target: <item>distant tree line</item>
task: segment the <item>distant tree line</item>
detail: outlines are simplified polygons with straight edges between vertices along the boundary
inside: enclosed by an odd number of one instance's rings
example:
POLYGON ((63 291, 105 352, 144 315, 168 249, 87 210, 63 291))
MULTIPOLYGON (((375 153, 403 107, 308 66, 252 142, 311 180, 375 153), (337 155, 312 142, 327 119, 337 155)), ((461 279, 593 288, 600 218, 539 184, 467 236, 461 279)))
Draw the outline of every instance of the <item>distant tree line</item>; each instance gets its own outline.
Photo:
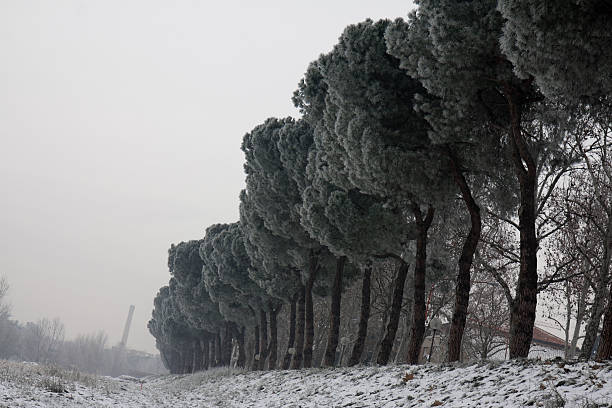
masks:
POLYGON ((560 5, 532 0, 421 0, 407 19, 370 21, 348 26, 332 50, 311 63, 292 98, 302 118, 269 118, 244 136, 246 187, 240 194, 240 220, 231 224, 216 224, 207 228, 203 238, 172 245, 169 251, 170 282, 158 292, 149 326, 166 365, 172 372, 189 372, 232 363, 253 369, 353 365, 366 359, 384 365, 393 360, 417 364, 429 320, 438 315, 448 322, 446 357, 452 363, 468 351, 484 359, 500 347, 490 329, 506 327, 509 358, 524 358, 530 354, 538 297, 562 306, 549 315, 566 332, 566 357, 572 357, 584 327, 581 356, 589 359, 599 336, 598 358, 612 358, 612 303, 610 285, 612 246, 612 187, 611 130, 612 52, 611 7, 604 1, 566 2, 560 5), (368 341, 374 301, 386 303, 380 322, 381 337, 372 345, 368 341), (386 293, 372 296, 373 282, 386 280, 386 293), (279 354, 279 315, 286 334, 279 354), (325 347, 314 348, 321 330, 326 333, 325 347), (351 350, 344 355, 345 339, 350 338, 351 350), (324 303, 328 316, 315 312, 324 303), (464 333, 476 330, 480 341, 464 333))
POLYGON ((64 325, 59 318, 42 318, 35 322, 22 323, 16 320, 11 319, 11 307, 7 300, 9 289, 8 280, 0 274, 0 359, 34 362, 57 365, 93 374, 105 375, 128 374, 136 375, 141 374, 156 374, 164 371, 158 358, 145 353, 128 350, 123 350, 119 354, 117 348, 111 348, 108 343, 108 336, 102 331, 89 334, 82 334, 71 340, 66 339, 64 325))

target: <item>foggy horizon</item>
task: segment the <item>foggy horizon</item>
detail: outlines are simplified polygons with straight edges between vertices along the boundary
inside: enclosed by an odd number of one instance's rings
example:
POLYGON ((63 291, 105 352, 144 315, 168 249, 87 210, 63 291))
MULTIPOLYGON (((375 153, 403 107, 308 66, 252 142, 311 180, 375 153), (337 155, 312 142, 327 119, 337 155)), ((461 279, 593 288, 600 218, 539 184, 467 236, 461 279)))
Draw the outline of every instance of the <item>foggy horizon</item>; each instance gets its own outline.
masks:
POLYGON ((309 63, 334 45, 345 26, 367 19, 406 17, 412 3, 393 0, 378 2, 311 2, 308 7, 283 1, 206 3, 194 2, 128 1, 83 2, 75 0, 55 2, 9 0, 0 3, 0 50, 4 58, 1 69, 0 122, 3 143, 0 152, 0 245, 0 275, 7 276, 13 318, 22 322, 58 317, 65 325, 67 339, 101 330, 108 334, 108 346, 119 343, 130 304, 136 305, 127 347, 155 353, 155 341, 146 328, 158 288, 168 283, 167 251, 171 244, 203 237, 205 228, 212 223, 237 221, 239 194, 244 185, 243 154, 239 148, 244 134, 269 117, 298 116, 290 98, 309 63))

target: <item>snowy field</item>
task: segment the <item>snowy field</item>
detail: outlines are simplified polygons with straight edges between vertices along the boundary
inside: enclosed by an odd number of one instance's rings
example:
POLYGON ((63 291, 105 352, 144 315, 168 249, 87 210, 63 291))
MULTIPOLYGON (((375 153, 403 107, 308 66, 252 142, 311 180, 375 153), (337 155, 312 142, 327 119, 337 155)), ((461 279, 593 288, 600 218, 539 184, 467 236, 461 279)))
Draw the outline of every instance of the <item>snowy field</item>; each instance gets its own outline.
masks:
POLYGON ((169 375, 150 377, 141 380, 131 377, 114 378, 89 376, 76 372, 33 364, 0 361, 0 407, 290 407, 430 407, 434 406, 455 407, 612 407, 612 363, 574 363, 526 361, 522 362, 498 362, 459 366, 398 366, 303 370, 299 371, 245 372, 217 369, 193 375, 169 375))

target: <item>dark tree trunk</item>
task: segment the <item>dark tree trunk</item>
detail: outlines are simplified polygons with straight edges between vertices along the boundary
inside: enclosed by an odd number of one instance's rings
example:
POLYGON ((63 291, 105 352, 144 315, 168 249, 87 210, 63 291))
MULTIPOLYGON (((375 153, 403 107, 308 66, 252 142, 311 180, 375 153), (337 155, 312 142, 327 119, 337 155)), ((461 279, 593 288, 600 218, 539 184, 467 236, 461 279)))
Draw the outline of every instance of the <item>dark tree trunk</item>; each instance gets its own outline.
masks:
POLYGON ((174 373, 178 374, 182 374, 183 366, 182 354, 177 351, 175 354, 173 359, 174 373))
POLYGON ((211 353, 210 360, 210 366, 212 367, 216 367, 217 365, 216 358, 217 354, 216 345, 216 334, 213 334, 213 336, 211 340, 211 345, 210 349, 211 353))
POLYGON ((222 354, 222 366, 229 366, 231 361, 232 343, 232 323, 226 321, 223 339, 222 354))
POLYGON ((184 357, 182 352, 177 352, 176 355, 176 359, 175 372, 179 374, 183 374, 184 366, 184 357))
POLYGON ((192 362, 193 364, 194 356, 193 358, 194 351, 192 347, 190 347, 185 351, 184 356, 184 366, 183 373, 187 374, 192 373, 193 373, 193 367, 192 362))
POLYGON ((178 353, 179 358, 178 359, 178 364, 180 364, 178 368, 177 369, 178 373, 183 374, 187 373, 186 372, 186 364, 185 353, 184 351, 178 353))
POLYGON ((415 261, 414 286, 413 322, 408 350, 407 362, 410 364, 418 364, 422 344, 425 331, 426 310, 425 299, 425 284, 426 272, 427 250, 428 231, 433 220, 434 210, 430 205, 427 214, 424 218, 417 203, 413 203, 413 211, 417 225, 416 256, 415 261))
POLYGON ((179 374, 183 374, 185 373, 185 369, 184 352, 178 352, 177 355, 177 367, 176 372, 179 374))
POLYGON ((221 366, 222 364, 222 357, 223 351, 222 353, 222 348, 221 335, 219 330, 216 334, 215 339, 215 366, 221 366))
POLYGON ((193 349, 192 351, 191 348, 188 348, 183 350, 182 355, 182 360, 183 364, 182 371, 183 374, 187 374, 191 373, 191 366, 193 349))
POLYGON ((471 224, 470 230, 464 243, 458 265, 458 273, 456 281, 456 293, 454 311, 451 324, 448 342, 448 361, 451 362, 460 360, 462 339, 464 332, 469 304, 470 284, 470 271, 474 256, 480 237, 482 225, 479 206, 475 202, 470 189, 464 176, 458 165, 457 161, 453 154, 449 153, 454 179, 460 190, 464 201, 470 214, 471 224))
POLYGON ((269 370, 273 370, 276 369, 277 356, 278 350, 277 321, 277 317, 281 307, 274 307, 271 301, 269 303, 270 311, 269 315, 270 335, 270 340, 268 348, 268 353, 269 358, 268 365, 269 370))
POLYGON ((312 290, 316 277, 318 266, 317 257, 311 249, 309 273, 306 285, 305 292, 305 334, 304 339, 303 362, 304 369, 312 367, 314 336, 314 314, 313 305, 312 290))
POLYGON ((400 318, 405 283, 408 271, 408 264, 402 260, 399 260, 399 267, 395 278, 392 302, 387 325, 385 335, 381 343, 377 358, 377 364, 384 365, 388 363, 391 354, 397 331, 400 318))
POLYGON ((171 351, 169 351, 165 353, 166 362, 166 366, 172 375, 176 373, 175 358, 175 353, 171 351))
POLYGON ((612 290, 611 290, 604 319, 603 327, 600 340, 598 349, 597 358, 601 360, 608 360, 612 358, 612 290))
POLYGON ((520 267, 515 300, 512 310, 509 347, 510 358, 524 358, 528 356, 533 334, 537 302, 537 284, 538 280, 537 269, 537 241, 535 224, 536 220, 536 187, 537 181, 536 164, 528 148, 522 133, 520 122, 521 116, 520 108, 514 91, 506 88, 506 95, 508 103, 511 121, 511 140, 513 161, 520 187, 519 229, 520 233, 520 267))
POLYGON ((184 350, 180 353, 180 358, 181 366, 179 370, 181 374, 185 374, 189 372, 188 369, 188 363, 187 352, 188 351, 184 350))
MULTIPOLYGON (((597 355, 598 359, 612 359, 612 288, 610 288, 601 336, 597 355)), ((610 216, 607 228, 607 233, 604 240, 604 252, 601 265, 601 275, 608 276, 612 259, 612 216, 610 216)))
POLYGON ((249 326, 245 330, 245 343, 244 341, 245 349, 245 353, 246 359, 245 364, 245 368, 252 369, 253 365, 253 360, 255 352, 254 351, 255 348, 254 343, 254 334, 249 326))
POLYGON ((334 279, 331 297, 330 318, 327 345, 325 352, 324 363, 325 366, 332 367, 335 365, 337 345, 338 345, 340 325, 341 300, 342 290, 342 277, 346 260, 346 257, 341 257, 337 259, 336 271, 334 279))
POLYGON ((260 331, 259 326, 255 326, 254 329, 254 342, 253 357, 251 369, 255 371, 259 369, 259 365, 260 351, 259 347, 260 341, 260 331))
POLYGON ((238 344, 238 357, 236 363, 237 367, 239 367, 244 368, 246 363, 245 340, 245 327, 243 326, 238 332, 237 330, 236 336, 238 344))
POLYGON ((368 323, 370 312, 370 297, 371 275, 372 267, 369 261, 364 270, 364 274, 362 284, 361 306, 359 327, 357 336, 348 365, 353 366, 359 364, 363 351, 367 335, 368 323))
POLYGON ((205 338, 201 340, 201 345, 203 353, 203 369, 206 370, 209 368, 210 364, 210 356, 209 341, 208 337, 205 337, 205 338))
POLYGON ((268 326, 266 313, 262 308, 260 311, 260 346, 259 348, 260 352, 259 369, 264 371, 265 367, 265 363, 267 358, 268 344, 268 335, 267 330, 268 326))
POLYGON ((203 356, 201 347, 200 342, 197 338, 193 343, 194 353, 193 370, 194 372, 201 371, 202 369, 203 356))
POLYGON ((209 368, 215 367, 215 358, 214 339, 214 334, 211 334, 211 338, 208 340, 209 350, 209 368))
POLYGON ((305 287, 301 286, 299 294, 297 308, 296 331, 296 335, 294 352, 293 357, 291 364, 291 369, 300 369, 302 365, 303 359, 304 336, 305 328, 305 287))
POLYGON ((179 352, 175 352, 172 359, 174 371, 173 373, 180 374, 181 374, 182 366, 182 357, 180 353, 179 352))
POLYGON ((184 364, 183 373, 186 374, 192 373, 193 369, 192 370, 193 353, 193 349, 189 348, 190 349, 185 350, 183 354, 183 362, 184 364))
POLYGON ((295 352, 294 344, 295 342, 296 316, 297 298, 297 294, 293 298, 291 303, 289 327, 289 335, 288 340, 287 349, 282 365, 282 369, 287 370, 290 366, 292 354, 292 351, 295 352))
POLYGON ((585 336, 581 348, 580 357, 584 359, 590 359, 592 354, 603 313, 604 313, 605 297, 606 288, 604 284, 600 282, 598 285, 598 289, 593 300, 593 304, 589 319, 585 329, 585 336))

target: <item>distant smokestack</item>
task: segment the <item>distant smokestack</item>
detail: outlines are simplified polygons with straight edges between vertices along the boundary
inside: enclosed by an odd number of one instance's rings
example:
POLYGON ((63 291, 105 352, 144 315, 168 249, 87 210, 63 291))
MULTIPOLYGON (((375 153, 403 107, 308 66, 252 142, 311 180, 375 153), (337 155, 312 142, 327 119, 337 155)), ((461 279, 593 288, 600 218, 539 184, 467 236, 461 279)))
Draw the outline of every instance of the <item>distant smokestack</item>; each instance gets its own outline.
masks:
POLYGON ((122 347, 126 347, 128 337, 131 324, 135 308, 134 304, 130 306, 126 322, 124 328, 122 339, 120 345, 122 347))

